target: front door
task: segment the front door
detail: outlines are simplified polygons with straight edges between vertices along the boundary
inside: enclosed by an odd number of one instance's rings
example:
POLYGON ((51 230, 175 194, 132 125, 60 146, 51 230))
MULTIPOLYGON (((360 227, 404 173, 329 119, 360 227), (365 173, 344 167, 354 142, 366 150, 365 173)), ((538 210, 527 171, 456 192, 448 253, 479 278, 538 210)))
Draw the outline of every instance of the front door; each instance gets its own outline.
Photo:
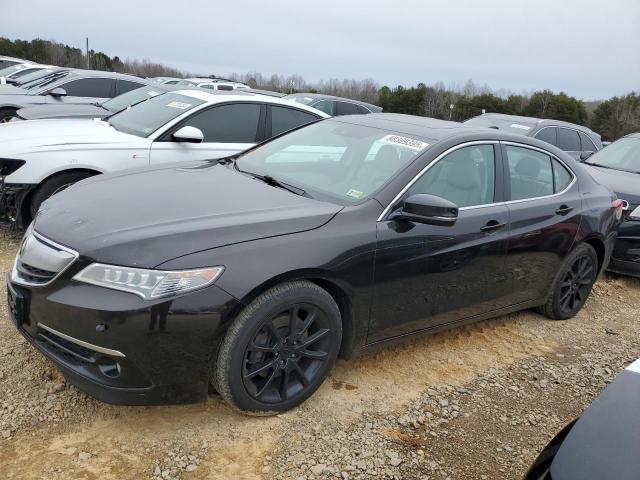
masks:
POLYGON ((458 220, 451 226, 437 226, 399 220, 383 220, 377 223, 377 246, 375 269, 375 289, 368 343, 483 314, 505 306, 505 265, 509 227, 509 215, 507 207, 501 202, 503 178, 499 145, 487 143, 464 146, 443 156, 410 187, 403 198, 420 193, 435 195, 451 201, 460 207, 458 220))

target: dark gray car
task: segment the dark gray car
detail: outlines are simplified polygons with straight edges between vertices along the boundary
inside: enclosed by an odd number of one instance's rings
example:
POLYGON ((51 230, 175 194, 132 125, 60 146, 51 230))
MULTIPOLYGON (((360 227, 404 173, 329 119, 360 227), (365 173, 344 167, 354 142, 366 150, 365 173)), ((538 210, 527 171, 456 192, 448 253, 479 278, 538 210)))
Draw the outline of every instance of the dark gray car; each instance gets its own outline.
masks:
POLYGON ((25 84, 20 88, 15 87, 0 93, 0 123, 6 122, 17 115, 17 110, 30 106, 38 105, 85 104, 90 104, 103 101, 134 89, 151 84, 149 80, 133 76, 111 72, 84 70, 74 70, 57 71, 32 82, 25 84))
POLYGON ((381 113, 383 109, 378 106, 364 102, 341 97, 312 93, 295 93, 283 98, 307 105, 322 111, 332 116, 337 116, 357 114, 381 113))
POLYGON ((486 113, 467 120, 464 123, 469 125, 492 128, 539 139, 557 147, 570 154, 577 159, 586 158, 591 153, 598 151, 603 148, 600 135, 586 127, 563 121, 494 113, 486 113))
POLYGON ((135 89, 103 102, 98 102, 91 104, 47 104, 28 107, 18 110, 14 121, 19 120, 28 120, 62 118, 103 118, 109 116, 148 99, 167 92, 177 90, 188 90, 194 87, 179 86, 168 84, 151 84, 135 89))

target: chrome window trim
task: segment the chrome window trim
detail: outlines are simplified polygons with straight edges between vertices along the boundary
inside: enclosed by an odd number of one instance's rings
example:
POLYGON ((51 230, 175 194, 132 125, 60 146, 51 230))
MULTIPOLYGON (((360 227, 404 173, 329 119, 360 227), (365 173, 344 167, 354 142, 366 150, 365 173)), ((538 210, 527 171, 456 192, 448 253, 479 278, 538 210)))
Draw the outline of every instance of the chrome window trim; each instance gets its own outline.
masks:
POLYGON ((488 204, 460 207, 458 211, 472 210, 476 209, 493 207, 503 205, 515 204, 558 196, 567 192, 577 181, 577 177, 575 173, 567 164, 554 154, 541 148, 530 145, 509 141, 504 141, 492 140, 490 141, 478 141, 466 142, 452 147, 439 155, 428 165, 419 172, 393 199, 377 219, 377 222, 382 222, 389 213, 391 209, 414 183, 435 164, 448 154, 456 150, 467 146, 488 144, 495 145, 508 145, 535 150, 551 157, 561 163, 570 173, 572 177, 572 181, 561 191, 550 195, 500 202, 488 204))
POLYGON ((22 247, 22 241, 15 258, 13 268, 11 274, 11 281, 17 284, 36 288, 50 285, 53 282, 76 262, 79 257, 79 253, 72 249, 49 239, 36 232, 32 227, 30 233, 28 228, 27 231, 42 243, 49 245, 70 254, 74 257, 68 265, 55 275, 48 281, 44 283, 33 283, 24 280, 17 275, 17 269, 16 267, 22 247))
POLYGON ((125 356, 122 352, 115 350, 99 346, 80 340, 58 331, 39 322, 37 324, 38 328, 40 328, 64 339, 70 342, 102 354, 123 358, 125 358, 125 356))
MULTIPOLYGON (((389 214, 391 209, 398 201, 418 179, 449 153, 464 147, 476 145, 495 145, 501 143, 496 140, 488 140, 484 141, 472 141, 459 144, 448 149, 439 155, 420 171, 393 199, 385 208, 376 221, 381 222, 389 214)), ((471 208, 489 206, 487 205, 478 205, 480 206, 461 207, 464 208, 471 208)))
MULTIPOLYGON (((537 131, 532 137, 541 141, 545 141, 537 138, 538 133, 546 129, 551 128, 561 128, 571 130, 577 132, 578 134, 581 133, 587 137, 592 144, 594 148, 594 152, 600 151, 599 150, 595 143, 588 133, 584 131, 574 128, 566 126, 554 125, 547 125, 549 126, 544 126, 537 131)), ((556 144, 556 148, 559 148, 556 144)))

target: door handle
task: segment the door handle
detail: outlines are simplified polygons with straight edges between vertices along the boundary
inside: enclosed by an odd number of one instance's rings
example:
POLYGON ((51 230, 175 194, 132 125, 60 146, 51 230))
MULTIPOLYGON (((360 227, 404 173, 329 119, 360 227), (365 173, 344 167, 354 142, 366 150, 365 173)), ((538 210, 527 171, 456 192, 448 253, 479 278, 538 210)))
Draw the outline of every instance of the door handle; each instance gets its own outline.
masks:
POLYGON ((492 232, 502 228, 506 226, 506 223, 502 223, 496 220, 491 220, 484 226, 479 229, 483 232, 492 232))
POLYGON ((557 209, 555 213, 562 216, 566 215, 572 211, 573 209, 574 208, 567 205, 563 205, 557 209))

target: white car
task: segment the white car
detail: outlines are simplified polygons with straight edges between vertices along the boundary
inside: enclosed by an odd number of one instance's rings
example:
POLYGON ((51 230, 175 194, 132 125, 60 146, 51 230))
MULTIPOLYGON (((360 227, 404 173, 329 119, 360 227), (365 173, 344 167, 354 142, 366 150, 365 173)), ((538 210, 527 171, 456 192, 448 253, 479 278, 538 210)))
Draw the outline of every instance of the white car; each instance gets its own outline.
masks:
POLYGON ((14 83, 18 79, 29 74, 43 70, 52 69, 54 66, 46 65, 42 65, 30 63, 20 63, 0 69, 0 84, 14 83))
POLYGON ((273 97, 245 92, 210 92, 191 89, 164 93, 104 119, 60 119, 11 122, 0 125, 0 216, 23 227, 31 220, 44 200, 79 180, 101 173, 162 163, 222 158, 241 152, 260 142, 289 130, 329 116, 311 107, 273 97))
POLYGON ((238 89, 250 89, 249 86, 235 81, 215 77, 211 78, 189 78, 183 79, 177 82, 176 85, 192 86, 212 90, 232 91, 238 89))

